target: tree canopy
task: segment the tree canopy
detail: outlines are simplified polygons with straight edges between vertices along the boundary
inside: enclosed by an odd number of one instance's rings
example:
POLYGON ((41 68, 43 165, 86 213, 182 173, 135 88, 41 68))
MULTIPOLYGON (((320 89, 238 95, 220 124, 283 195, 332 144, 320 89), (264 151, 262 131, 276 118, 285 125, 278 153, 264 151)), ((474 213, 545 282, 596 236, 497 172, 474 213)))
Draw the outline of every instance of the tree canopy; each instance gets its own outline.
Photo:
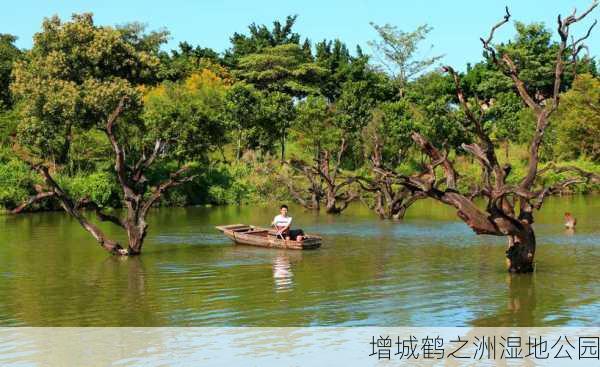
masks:
POLYGON ((426 24, 419 26, 413 31, 403 31, 390 24, 378 25, 371 23, 371 24, 382 40, 369 42, 369 44, 379 55, 379 59, 386 68, 390 74, 399 84, 402 91, 407 82, 426 70, 440 60, 443 56, 436 56, 419 58, 418 53, 419 44, 426 39, 427 35, 431 32, 432 28, 426 24))
POLYGON ((12 99, 9 88, 12 69, 14 62, 20 57, 21 52, 14 44, 16 37, 9 34, 0 34, 0 111, 11 107, 12 103, 12 99))
POLYGON ((29 148, 32 153, 63 163, 67 163, 72 138, 77 129, 87 129, 101 126, 121 98, 128 97, 130 111, 140 110, 141 106, 141 93, 137 86, 151 82, 159 64, 159 58, 142 45, 141 28, 117 28, 95 25, 91 14, 73 15, 71 22, 63 22, 57 17, 45 18, 41 31, 35 35, 33 48, 26 53, 25 57, 14 64, 12 90, 15 98, 26 102, 21 105, 21 121, 18 127, 18 134, 23 146, 29 148))
POLYGON ((414 201, 423 197, 391 180, 392 176, 416 172, 441 161, 426 162, 427 153, 414 144, 415 133, 460 164, 470 167, 456 189, 485 184, 468 147, 485 134, 486 149, 504 151, 496 157, 520 173, 529 170, 525 153, 535 137, 540 165, 569 160, 587 168, 599 164, 596 127, 598 78, 595 61, 575 39, 563 45, 543 23, 514 23, 516 36, 502 43, 487 42, 480 60, 468 60, 452 74, 434 68, 442 57, 423 52, 432 28, 426 24, 409 31, 393 25, 373 25, 380 39, 371 42, 372 55, 337 38, 312 41, 295 30, 297 15, 265 25, 251 24, 247 32, 232 34, 230 47, 222 53, 199 44, 181 41, 174 50, 166 50, 167 29, 150 31, 137 22, 113 26, 96 24, 92 15, 84 12, 64 21, 55 16, 45 19, 29 50, 18 50, 13 35, 0 35, 0 180, 11 183, 11 189, 0 190, 0 204, 10 209, 64 207, 77 214, 79 200, 86 208, 125 207, 137 216, 134 233, 143 234, 142 201, 151 206, 208 203, 234 203, 293 199, 312 209, 326 208, 328 213, 340 213, 359 198, 383 218, 400 218, 414 201), (543 135, 539 135, 535 115, 555 104, 555 99, 563 100, 543 135), (562 76, 557 96, 554 91, 556 56, 561 47, 562 76), (514 62, 515 73, 497 55, 504 55, 514 62), (35 200, 49 192, 54 187, 50 202, 35 200), (32 174, 23 158, 38 165, 32 174), (482 127, 469 122, 475 117, 482 127))

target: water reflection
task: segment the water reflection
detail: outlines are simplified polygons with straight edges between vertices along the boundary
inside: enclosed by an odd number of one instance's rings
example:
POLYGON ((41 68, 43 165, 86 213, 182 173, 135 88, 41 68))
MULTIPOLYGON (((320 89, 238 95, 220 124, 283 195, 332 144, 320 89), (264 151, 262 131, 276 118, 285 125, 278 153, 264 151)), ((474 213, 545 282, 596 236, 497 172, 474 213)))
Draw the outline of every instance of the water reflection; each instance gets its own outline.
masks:
POLYGON ((511 325, 512 324, 524 325, 534 319, 536 312, 536 300, 534 274, 521 275, 517 274, 507 274, 506 278, 506 282, 508 286, 508 307, 509 314, 512 319, 511 325))
POLYGON ((293 275, 292 266, 290 261, 287 255, 282 251, 277 254, 273 261, 273 276, 275 284, 275 290, 279 292, 285 291, 291 289, 293 286, 293 275))
POLYGON ((128 291, 133 294, 137 297, 142 297, 145 293, 145 273, 143 264, 143 260, 141 256, 136 256, 136 257, 125 259, 128 263, 128 291))
MULTIPOLYGON (((0 216, 0 325, 61 326, 370 326, 378 325, 445 326, 512 326, 599 325, 600 303, 600 246, 600 197, 576 197, 572 198, 551 198, 536 219, 537 252, 536 274, 510 276, 506 273, 504 265, 506 243, 502 238, 477 236, 457 218, 453 210, 426 200, 418 202, 403 222, 380 221, 362 206, 353 206, 341 216, 316 215, 294 208, 295 218, 309 232, 324 236, 323 247, 314 251, 289 251, 234 245, 214 229, 215 225, 227 223, 265 223, 272 218, 273 207, 233 207, 166 209, 155 210, 149 218, 150 232, 143 256, 128 259, 109 256, 98 248, 77 222, 60 213, 45 213, 20 216, 0 216), (580 218, 575 234, 564 233, 563 210, 575 211, 580 218)), ((110 226, 99 224, 111 235, 118 235, 110 226)))

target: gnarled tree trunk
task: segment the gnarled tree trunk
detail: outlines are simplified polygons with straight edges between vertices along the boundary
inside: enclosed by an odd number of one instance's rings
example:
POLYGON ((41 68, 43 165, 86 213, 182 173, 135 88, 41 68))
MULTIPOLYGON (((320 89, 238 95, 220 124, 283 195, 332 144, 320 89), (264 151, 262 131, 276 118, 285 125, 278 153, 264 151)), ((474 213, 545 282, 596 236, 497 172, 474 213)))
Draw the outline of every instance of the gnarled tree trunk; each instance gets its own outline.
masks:
POLYGON ((393 178, 398 175, 384 167, 382 155, 382 146, 380 137, 376 133, 373 137, 373 148, 369 158, 371 169, 373 173, 373 178, 357 177, 357 181, 363 191, 369 192, 374 194, 374 204, 370 204, 365 200, 363 200, 371 210, 375 211, 380 218, 385 219, 402 219, 410 206, 418 200, 427 197, 423 193, 411 190, 397 182, 393 178))
POLYGON ((297 172, 297 175, 289 176, 282 174, 279 175, 279 180, 287 186, 289 192, 295 201, 307 209, 316 211, 320 210, 322 198, 324 197, 323 181, 318 172, 301 161, 292 159, 290 162, 284 162, 287 166, 291 167, 293 171, 297 172), (309 185, 307 189, 299 189, 296 181, 302 181, 305 179, 309 181, 309 185))
MULTIPOLYGON (((508 22, 511 17, 507 7, 505 18, 493 27, 487 40, 482 38, 483 46, 499 69, 511 78, 522 100, 536 115, 536 128, 529 149, 529 162, 524 176, 517 185, 508 184, 507 178, 512 168, 508 165, 500 166, 492 141, 483 126, 484 111, 480 108, 478 112, 472 111, 462 89, 458 74, 449 66, 443 67, 454 79, 457 97, 469 123, 466 127, 473 130, 478 142, 471 144, 463 144, 462 148, 473 156, 482 168, 482 187, 476 187, 471 194, 463 194, 458 191, 456 183, 458 176, 447 154, 443 154, 421 135, 417 133, 412 133, 412 139, 430 159, 425 171, 419 175, 401 177, 405 186, 422 192, 428 196, 456 208, 458 216, 478 234, 504 236, 509 240, 506 253, 509 272, 526 273, 533 272, 536 246, 535 235, 532 225, 534 221, 533 210, 541 208, 544 199, 548 194, 572 184, 597 178, 594 175, 566 167, 546 167, 543 171, 538 171, 539 151, 550 116, 558 107, 561 81, 564 67, 564 53, 567 46, 570 25, 582 19, 597 6, 596 2, 579 17, 574 13, 563 20, 559 15, 558 22, 558 30, 561 40, 556 58, 554 90, 552 98, 541 103, 534 99, 519 76, 517 65, 506 52, 499 55, 491 43, 495 30, 508 22), (537 179, 543 172, 550 170, 576 173, 581 177, 568 179, 552 186, 536 190, 534 186, 537 179), (485 211, 478 208, 472 200, 478 196, 488 199, 485 211), (440 188, 442 182, 436 179, 436 169, 439 165, 442 169, 445 177, 445 189, 440 188), (519 203, 519 214, 514 209, 515 203, 519 203)), ((581 42, 590 35, 591 27, 585 36, 573 42, 573 48, 581 48, 581 42)), ((478 103, 472 103, 476 106, 480 107, 478 103)))
POLYGON ((355 177, 344 178, 340 180, 339 174, 342 161, 342 157, 346 151, 347 147, 347 142, 343 138, 334 161, 332 163, 331 151, 324 149, 321 150, 317 163, 318 171, 325 184, 325 204, 326 212, 330 214, 338 214, 345 210, 351 202, 357 199, 358 195, 353 191, 348 189, 348 186, 355 182, 355 177))
POLYGON ((308 209, 320 210, 322 203, 327 213, 332 214, 338 214, 345 210, 351 202, 358 198, 357 193, 348 188, 355 182, 357 178, 351 177, 343 178, 339 176, 342 157, 347 148, 346 140, 342 139, 341 144, 333 161, 332 155, 330 151, 321 147, 316 158, 311 165, 301 160, 293 160, 287 164, 309 181, 308 196, 301 194, 293 183, 293 178, 279 177, 285 181, 292 196, 296 201, 308 209))
POLYGON ((49 170, 45 165, 30 163, 33 168, 41 174, 47 187, 45 188, 36 187, 37 194, 13 210, 13 213, 21 213, 27 206, 48 198, 56 198, 65 211, 77 220, 84 229, 91 234, 104 249, 113 254, 126 255, 137 255, 141 253, 148 226, 145 219, 150 209, 162 196, 166 191, 185 182, 192 180, 195 176, 186 176, 189 167, 184 166, 175 172, 171 173, 169 179, 153 188, 149 192, 144 173, 159 156, 165 144, 161 139, 156 141, 152 150, 148 155, 144 152, 135 164, 130 164, 125 161, 125 151, 117 140, 114 129, 116 121, 124 109, 126 98, 122 98, 117 107, 108 118, 105 132, 111 143, 115 156, 115 172, 123 193, 123 201, 127 212, 125 218, 123 218, 105 213, 97 204, 87 198, 82 199, 76 202, 67 194, 53 178, 49 170), (102 230, 88 220, 83 214, 82 209, 89 208, 94 209, 100 221, 108 221, 120 227, 126 232, 128 240, 127 248, 122 247, 118 242, 108 238, 102 230))
POLYGON ((526 224, 521 235, 508 236, 506 255, 507 259, 507 267, 510 272, 517 273, 523 273, 532 272, 534 269, 534 261, 536 246, 536 241, 533 229, 530 224, 526 224))

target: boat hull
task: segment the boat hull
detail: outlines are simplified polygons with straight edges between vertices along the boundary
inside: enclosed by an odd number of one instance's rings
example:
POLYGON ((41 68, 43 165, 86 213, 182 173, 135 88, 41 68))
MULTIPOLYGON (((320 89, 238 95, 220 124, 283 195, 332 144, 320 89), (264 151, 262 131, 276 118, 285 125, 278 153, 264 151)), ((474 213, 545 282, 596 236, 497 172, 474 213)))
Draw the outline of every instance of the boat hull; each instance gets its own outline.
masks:
POLYGON ((303 241, 286 240, 269 235, 269 229, 265 228, 242 224, 218 226, 216 228, 237 244, 269 248, 286 249, 301 250, 314 249, 321 246, 321 238, 313 235, 307 235, 303 241))

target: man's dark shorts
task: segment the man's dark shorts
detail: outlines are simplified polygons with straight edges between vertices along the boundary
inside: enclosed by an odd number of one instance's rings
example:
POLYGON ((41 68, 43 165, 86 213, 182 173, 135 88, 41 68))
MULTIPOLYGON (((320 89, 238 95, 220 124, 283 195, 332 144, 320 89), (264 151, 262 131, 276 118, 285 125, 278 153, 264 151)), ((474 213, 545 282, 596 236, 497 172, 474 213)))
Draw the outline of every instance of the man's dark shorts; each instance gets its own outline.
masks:
POLYGON ((292 240, 296 240, 297 236, 301 236, 300 235, 304 236, 304 233, 302 229, 291 229, 289 232, 290 239, 292 240))

